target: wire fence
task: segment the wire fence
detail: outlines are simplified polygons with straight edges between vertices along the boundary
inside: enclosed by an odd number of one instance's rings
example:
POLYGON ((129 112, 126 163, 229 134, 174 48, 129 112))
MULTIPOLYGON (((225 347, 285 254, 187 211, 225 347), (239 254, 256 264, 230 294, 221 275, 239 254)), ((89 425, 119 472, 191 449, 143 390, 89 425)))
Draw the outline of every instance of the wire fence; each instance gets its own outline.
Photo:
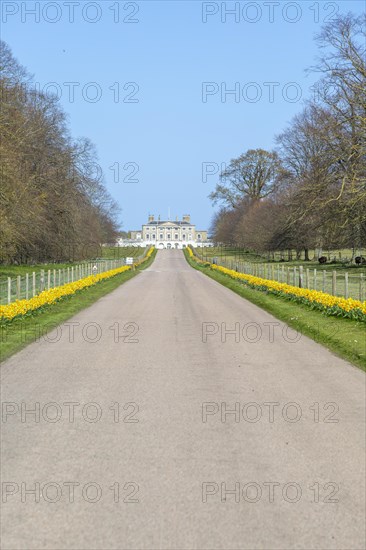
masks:
MULTIPOLYGON (((28 299, 36 296, 44 290, 61 286, 65 284, 77 281, 93 274, 98 274, 124 266, 126 263, 127 258, 122 258, 118 259, 100 259, 93 262, 85 262, 60 269, 41 270, 37 272, 33 271, 22 276, 13 277, 9 277, 5 280, 0 280, 0 304, 3 305, 9 304, 17 300, 28 299)), ((134 263, 145 257, 145 253, 132 259, 134 263)))
MULTIPOLYGON (((321 291, 335 296, 356 299, 362 301, 366 300, 365 285, 365 275, 362 273, 338 272, 336 271, 311 269, 301 266, 290 266, 261 263, 251 263, 241 260, 233 258, 214 257, 209 260, 218 265, 234 270, 238 272, 276 281, 298 287, 321 291)), ((194 251, 199 258, 201 256, 194 251)))

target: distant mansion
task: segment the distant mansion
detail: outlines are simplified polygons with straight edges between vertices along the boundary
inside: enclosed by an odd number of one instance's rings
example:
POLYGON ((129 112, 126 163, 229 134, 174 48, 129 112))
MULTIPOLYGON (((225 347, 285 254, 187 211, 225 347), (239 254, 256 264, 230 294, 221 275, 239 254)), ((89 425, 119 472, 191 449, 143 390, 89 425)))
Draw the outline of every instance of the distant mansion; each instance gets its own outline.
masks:
POLYGON ((144 247, 152 245, 161 249, 165 248, 169 249, 173 248, 180 249, 184 248, 188 246, 196 247, 213 246, 208 240, 206 230, 197 230, 195 226, 190 220, 190 215, 184 215, 181 221, 161 221, 159 216, 158 221, 155 220, 153 214, 148 217, 148 223, 142 226, 142 230, 138 231, 131 231, 131 239, 117 239, 117 246, 139 246, 144 247))

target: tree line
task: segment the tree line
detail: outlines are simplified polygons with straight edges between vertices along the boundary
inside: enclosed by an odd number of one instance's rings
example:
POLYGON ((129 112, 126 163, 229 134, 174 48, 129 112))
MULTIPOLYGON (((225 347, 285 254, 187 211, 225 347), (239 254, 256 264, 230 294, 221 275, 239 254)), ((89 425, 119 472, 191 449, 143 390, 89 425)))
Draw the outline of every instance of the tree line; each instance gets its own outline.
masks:
POLYGON ((350 13, 340 17, 325 25, 315 39, 320 50, 317 64, 307 70, 319 73, 315 98, 306 102, 302 110, 276 138, 274 150, 252 149, 233 159, 222 173, 214 191, 210 195, 212 202, 221 206, 212 223, 211 232, 215 242, 270 254, 276 251, 305 251, 305 258, 309 259, 309 248, 331 249, 349 247, 356 249, 366 245, 366 109, 365 16, 356 16, 350 13))
POLYGON ((87 138, 73 139, 68 128, 66 116, 55 97, 38 91, 32 85, 32 78, 14 57, 8 45, 3 40, 0 44, 0 88, 1 100, 0 123, 1 183, 0 224, 0 263, 20 263, 46 261, 64 261, 81 259, 93 256, 101 243, 114 241, 118 228, 118 206, 106 190, 100 170, 95 170, 97 156, 93 144, 87 138))

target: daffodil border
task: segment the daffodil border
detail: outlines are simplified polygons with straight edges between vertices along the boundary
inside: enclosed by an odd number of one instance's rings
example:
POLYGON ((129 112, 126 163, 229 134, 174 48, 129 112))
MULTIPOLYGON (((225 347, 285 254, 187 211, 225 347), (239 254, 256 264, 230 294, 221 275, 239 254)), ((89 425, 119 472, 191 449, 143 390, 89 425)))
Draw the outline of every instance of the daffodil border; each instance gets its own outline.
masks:
POLYGON ((151 247, 144 258, 130 266, 124 266, 95 275, 89 276, 74 282, 70 283, 44 291, 32 298, 27 300, 19 300, 7 305, 0 305, 0 324, 4 325, 17 319, 30 315, 56 303, 65 298, 70 297, 80 291, 95 285, 100 282, 130 270, 139 266, 148 260, 154 251, 154 247, 151 247))
POLYGON ((204 262, 194 256, 191 248, 187 248, 189 257, 200 265, 225 274, 235 280, 237 280, 254 289, 285 298, 292 301, 310 306, 313 309, 319 310, 330 316, 337 316, 363 322, 366 322, 366 301, 362 302, 351 298, 347 298, 338 297, 319 291, 296 287, 291 285, 238 272, 228 268, 207 262, 204 262))

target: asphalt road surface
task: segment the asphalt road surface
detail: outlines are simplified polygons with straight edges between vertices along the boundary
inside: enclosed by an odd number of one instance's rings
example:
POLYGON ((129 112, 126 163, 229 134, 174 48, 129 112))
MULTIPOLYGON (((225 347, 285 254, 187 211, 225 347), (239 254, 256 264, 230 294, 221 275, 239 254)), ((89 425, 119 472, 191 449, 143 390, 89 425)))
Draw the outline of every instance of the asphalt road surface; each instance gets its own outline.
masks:
POLYGON ((188 266, 181 251, 160 251, 151 267, 49 334, 35 342, 3 364, 1 372, 2 410, 1 436, 2 450, 2 549, 99 549, 103 550, 142 549, 186 550, 201 549, 333 549, 352 550, 365 548, 365 374, 307 338, 294 332, 270 315, 188 266))

